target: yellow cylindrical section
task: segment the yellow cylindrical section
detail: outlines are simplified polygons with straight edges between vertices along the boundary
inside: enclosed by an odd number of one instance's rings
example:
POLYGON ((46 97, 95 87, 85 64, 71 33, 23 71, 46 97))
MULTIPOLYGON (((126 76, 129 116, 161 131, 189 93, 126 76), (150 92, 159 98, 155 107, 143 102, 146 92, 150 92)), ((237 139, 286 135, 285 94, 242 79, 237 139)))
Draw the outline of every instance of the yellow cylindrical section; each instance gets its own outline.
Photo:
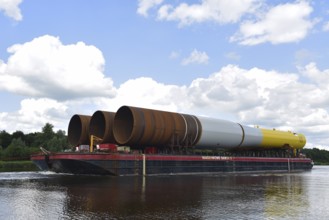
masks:
POLYGON ((306 137, 302 134, 293 133, 289 131, 281 131, 273 129, 274 130, 266 129, 260 129, 262 133, 263 137, 261 144, 261 147, 266 148, 279 148, 288 147, 294 149, 301 149, 305 146, 306 142, 306 137))

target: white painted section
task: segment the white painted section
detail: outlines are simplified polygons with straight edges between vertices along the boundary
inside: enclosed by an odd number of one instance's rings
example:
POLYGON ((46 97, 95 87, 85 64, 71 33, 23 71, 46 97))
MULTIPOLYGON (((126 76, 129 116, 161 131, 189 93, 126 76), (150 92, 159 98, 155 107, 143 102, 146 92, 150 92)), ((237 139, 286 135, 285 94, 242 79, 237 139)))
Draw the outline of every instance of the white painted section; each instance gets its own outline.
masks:
POLYGON ((255 128, 247 126, 242 125, 243 129, 244 129, 245 135, 244 140, 241 146, 242 147, 260 147, 263 137, 261 130, 259 128, 255 128))
POLYGON ((195 146, 200 148, 204 147, 213 148, 232 148, 237 147, 241 143, 243 134, 242 129, 239 124, 229 121, 198 116, 197 118, 199 119, 202 126, 202 133, 199 142, 195 146))

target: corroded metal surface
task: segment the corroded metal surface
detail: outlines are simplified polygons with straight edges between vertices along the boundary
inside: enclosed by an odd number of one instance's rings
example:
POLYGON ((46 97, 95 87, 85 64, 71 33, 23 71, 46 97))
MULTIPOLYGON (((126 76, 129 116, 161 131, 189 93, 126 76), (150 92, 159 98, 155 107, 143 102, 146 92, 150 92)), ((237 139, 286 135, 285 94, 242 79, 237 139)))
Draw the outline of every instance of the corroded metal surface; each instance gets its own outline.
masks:
POLYGON ((73 145, 74 146, 80 145, 89 144, 89 125, 91 117, 92 116, 84 115, 78 115, 76 114, 75 116, 74 114, 70 120, 68 128, 68 137, 69 143, 73 145))
POLYGON ((201 124, 195 116, 176 113, 156 110, 135 107, 127 106, 122 106, 117 112, 114 119, 114 124, 113 131, 114 137, 118 143, 123 145, 146 146, 192 146, 199 140, 201 133, 201 124))
POLYGON ((93 135, 97 137, 102 139, 101 143, 116 143, 113 134, 113 125, 115 113, 114 112, 102 111, 99 110, 94 113, 91 118, 89 126, 89 135, 93 135))

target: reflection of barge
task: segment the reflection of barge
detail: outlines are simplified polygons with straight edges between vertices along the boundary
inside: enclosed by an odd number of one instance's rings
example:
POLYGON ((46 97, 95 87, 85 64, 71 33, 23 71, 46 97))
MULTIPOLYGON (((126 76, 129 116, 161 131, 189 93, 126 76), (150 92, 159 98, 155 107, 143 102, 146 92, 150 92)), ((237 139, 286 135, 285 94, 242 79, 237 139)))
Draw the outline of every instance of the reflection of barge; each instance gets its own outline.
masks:
POLYGON ((299 153, 306 143, 305 136, 297 133, 266 129, 254 128, 235 123, 229 121, 176 113, 127 106, 123 106, 115 113, 111 112, 97 111, 92 116, 74 115, 70 121, 68 131, 68 139, 73 146, 89 145, 89 152, 71 153, 46 153, 42 155, 33 155, 31 158, 40 169, 66 173, 85 174, 130 175, 155 174, 178 174, 232 172, 270 172, 277 171, 282 172, 310 170, 314 164, 310 159, 297 157, 299 153), (113 143, 117 145, 110 145, 106 152, 94 152, 95 143, 106 147, 106 143, 113 143), (130 146, 131 152, 117 152, 118 147, 113 146, 130 146), (206 153, 207 156, 199 155, 206 153))

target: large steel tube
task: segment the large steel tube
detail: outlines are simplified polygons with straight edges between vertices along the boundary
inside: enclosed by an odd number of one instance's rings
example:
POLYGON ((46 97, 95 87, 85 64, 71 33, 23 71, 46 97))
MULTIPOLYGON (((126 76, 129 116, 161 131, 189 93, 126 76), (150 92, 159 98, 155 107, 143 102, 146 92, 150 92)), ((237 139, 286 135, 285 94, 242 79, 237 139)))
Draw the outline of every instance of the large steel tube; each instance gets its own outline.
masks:
POLYGON ((240 147, 245 148, 254 148, 260 146, 262 141, 263 137, 262 133, 260 129, 247 126, 241 125, 240 126, 242 127, 244 134, 243 142, 241 143, 240 147))
POLYGON ((113 130, 114 137, 117 142, 122 145, 145 146, 193 146, 201 136, 200 123, 195 116, 149 109, 127 106, 122 106, 115 115, 113 130))
POLYGON ((282 131, 278 131, 274 129, 263 129, 250 127, 242 125, 232 122, 218 119, 214 119, 202 117, 197 117, 201 123, 202 127, 202 133, 201 137, 199 141, 195 146, 201 148, 227 148, 231 149, 240 148, 258 148, 262 149, 269 148, 271 149, 276 148, 289 148, 300 149, 304 147, 306 143, 305 135, 290 132, 282 131))
POLYGON ((240 125, 236 123, 224 120, 210 118, 204 117, 198 117, 201 123, 202 127, 202 135, 199 141, 196 145, 196 147, 211 148, 230 148, 239 147, 243 140, 243 131, 240 125))
POLYGON ((263 129, 245 126, 240 124, 224 120, 177 113, 135 107, 127 106, 122 106, 116 113, 101 111, 96 111, 93 116, 75 115, 70 120, 68 131, 68 136, 69 142, 73 145, 89 144, 89 135, 94 135, 103 139, 103 143, 113 143, 135 147, 145 147, 149 146, 170 147, 174 146, 185 147, 189 147, 194 146, 198 148, 212 149, 217 148, 226 148, 230 149, 241 148, 287 148, 300 149, 304 147, 306 143, 306 139, 304 135, 290 132, 280 131, 273 129, 263 129))
POLYGON ((93 135, 97 137, 102 139, 101 143, 116 143, 113 134, 113 124, 115 113, 113 112, 101 111, 99 110, 94 113, 91 118, 89 126, 89 135, 93 135))
POLYGON ((89 144, 89 125, 91 117, 92 116, 82 115, 78 115, 76 114, 75 116, 74 114, 70 120, 68 128, 68 137, 69 143, 73 145, 74 146, 80 145, 89 144))

